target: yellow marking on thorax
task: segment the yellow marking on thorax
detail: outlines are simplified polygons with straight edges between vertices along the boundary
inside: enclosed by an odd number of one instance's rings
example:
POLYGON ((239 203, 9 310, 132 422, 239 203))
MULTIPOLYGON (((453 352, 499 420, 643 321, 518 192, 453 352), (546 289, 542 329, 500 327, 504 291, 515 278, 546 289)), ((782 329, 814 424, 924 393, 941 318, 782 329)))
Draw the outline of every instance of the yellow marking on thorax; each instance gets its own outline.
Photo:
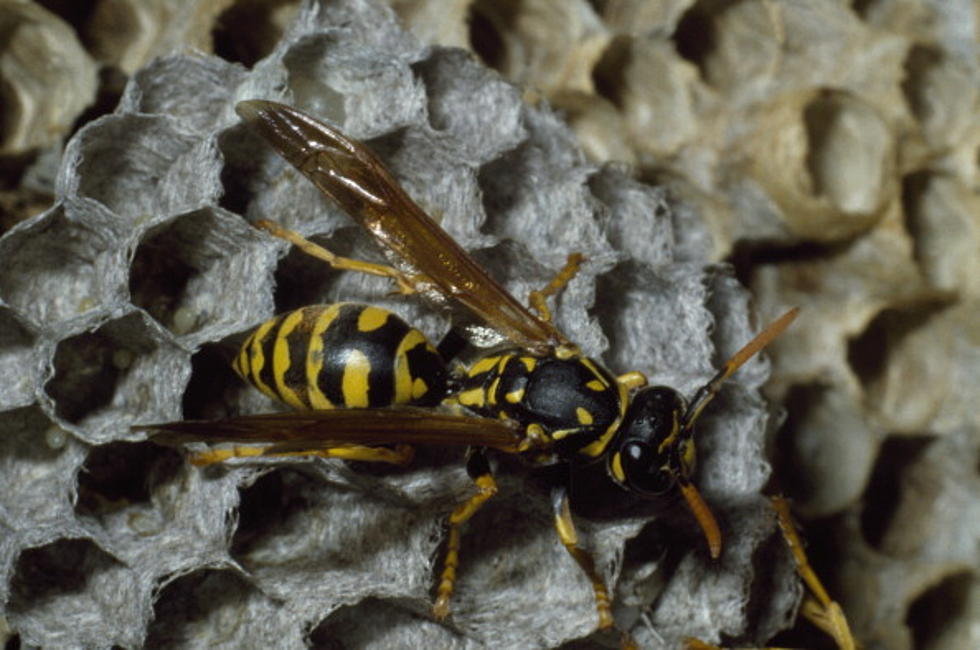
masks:
POLYGON ((525 388, 520 388, 505 394, 505 401, 516 404, 520 403, 524 396, 525 392, 525 388))
POLYGON ((390 313, 380 308, 368 306, 362 310, 358 318, 357 327, 360 332, 369 332, 381 328, 387 321, 390 313))
POLYGON ((559 440, 563 439, 572 433, 578 431, 575 429, 562 429, 551 432, 550 437, 554 440, 559 440))
POLYGON ((345 405, 354 408, 363 408, 369 405, 368 393, 369 387, 369 375, 371 368, 370 361, 364 353, 359 350, 350 350, 344 365, 342 384, 342 390, 345 405))
POLYGON ((323 334, 335 320, 340 310, 340 304, 334 304, 320 311, 316 319, 310 335, 310 342, 308 348, 306 365, 308 398, 313 409, 325 410, 336 408, 320 389, 318 383, 318 378, 323 366, 324 355, 323 334))
POLYGON ((496 405, 497 401, 496 396, 500 381, 500 377, 499 375, 494 378, 489 387, 486 391, 487 395, 487 402, 491 405, 496 405))
POLYGON ((593 379, 586 383, 586 387, 594 391, 599 392, 603 391, 608 387, 605 383, 597 379, 593 379))
POLYGON ((290 365, 290 352, 287 337, 303 321, 304 315, 303 310, 297 310, 285 316, 273 345, 273 376, 276 388, 282 401, 296 409, 303 409, 307 407, 294 390, 285 384, 285 377, 290 365))
POLYGON ((596 378, 589 382, 597 381, 603 384, 603 386, 609 386, 608 382, 604 378, 603 374, 592 360, 585 356, 579 357, 578 361, 590 371, 596 378))
POLYGON ((262 324, 253 334, 248 344, 251 363, 251 374, 249 378, 252 384, 268 396, 278 399, 278 396, 272 388, 264 383, 260 378, 260 373, 267 362, 262 347, 262 343, 271 330, 279 320, 275 318, 262 324))
POLYGON ((472 367, 467 371, 467 375, 471 377, 487 372, 493 369, 498 362, 500 358, 499 356, 491 356, 482 358, 472 365, 472 367))
MULTIPOLYGON (((599 457, 605 450, 611 440, 618 430, 626 411, 629 395, 627 385, 618 383, 617 384, 619 399, 619 413, 615 419, 597 440, 582 448, 579 453, 594 458, 599 457)), ((596 368, 590 361, 587 365, 592 369, 596 368)), ((583 361, 589 361, 589 360, 583 357, 583 361)), ((601 376, 595 369, 597 376, 601 376)))
POLYGON ((481 408, 485 406, 485 392, 482 387, 478 387, 461 392, 457 396, 457 400, 464 406, 472 408, 481 408))
POLYGON ((583 425, 589 425, 593 423, 593 417, 591 413, 586 409, 582 407, 576 407, 576 414, 578 422, 583 425))
POLYGON ((529 373, 533 371, 536 366, 538 360, 534 357, 524 356, 520 357, 520 361, 524 364, 526 368, 529 373))
POLYGON ((412 376, 407 356, 407 352, 419 345, 430 347, 425 337, 418 330, 410 329, 399 343, 393 360, 394 366, 394 404, 405 404, 422 395, 415 395, 415 382, 412 376))

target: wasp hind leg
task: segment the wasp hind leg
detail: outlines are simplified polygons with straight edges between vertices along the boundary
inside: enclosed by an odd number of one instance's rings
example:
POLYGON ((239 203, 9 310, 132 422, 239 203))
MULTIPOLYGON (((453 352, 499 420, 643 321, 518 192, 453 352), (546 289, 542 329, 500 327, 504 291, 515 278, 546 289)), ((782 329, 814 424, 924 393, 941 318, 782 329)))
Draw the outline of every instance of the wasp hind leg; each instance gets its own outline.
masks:
POLYGON ((585 258, 581 253, 570 253, 567 258, 565 265, 543 289, 531 291, 528 298, 530 306, 537 312, 542 320, 551 323, 552 315, 545 298, 556 294, 564 288, 577 274, 585 258))
POLYGON ((578 546, 578 536, 572 518, 570 510, 567 490, 566 486, 556 486, 552 492, 552 503, 555 518, 554 522, 557 533, 564 547, 586 574, 593 586, 595 597, 595 604, 599 619, 599 629, 606 629, 612 628, 614 624, 611 607, 609 592, 603 579, 596 570, 594 562, 590 554, 578 546))
POLYGON ((305 253, 325 262, 335 269, 352 271, 390 278, 396 282, 400 293, 407 295, 415 293, 415 284, 410 278, 394 267, 338 256, 325 248, 308 240, 297 232, 287 229, 271 221, 262 219, 256 222, 256 227, 265 230, 274 236, 288 241, 305 253))
POLYGON ((409 445, 396 445, 392 447, 376 447, 357 445, 346 445, 334 447, 300 450, 278 450, 275 445, 246 445, 207 450, 191 454, 188 461, 195 466, 205 466, 223 462, 232 458, 250 458, 259 457, 282 458, 305 457, 336 458, 369 462, 380 462, 404 466, 410 463, 414 457, 414 448, 409 445))
POLYGON ((459 560, 460 538, 460 527, 474 515, 484 503, 496 494, 497 486, 483 449, 477 449, 472 452, 467 462, 467 471, 477 487, 477 492, 464 502, 458 505, 450 515, 448 522, 449 528, 446 544, 446 550, 439 582, 436 591, 436 598, 432 611, 437 620, 444 620, 449 612, 449 604, 454 588, 459 560))

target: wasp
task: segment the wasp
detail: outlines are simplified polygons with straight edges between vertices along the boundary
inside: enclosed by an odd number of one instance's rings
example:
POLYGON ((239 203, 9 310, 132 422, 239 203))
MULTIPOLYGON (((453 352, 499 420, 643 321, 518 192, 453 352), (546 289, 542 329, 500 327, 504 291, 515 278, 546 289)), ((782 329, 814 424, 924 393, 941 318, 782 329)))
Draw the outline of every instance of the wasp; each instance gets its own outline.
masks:
MULTIPOLYGON (((468 367, 447 358, 449 345, 433 346, 422 333, 388 311, 372 306, 347 303, 310 306, 280 315, 259 326, 243 344, 233 363, 234 371, 261 391, 295 409, 291 412, 232 417, 215 421, 188 421, 142 426, 160 441, 179 444, 191 441, 237 443, 194 454, 190 461, 203 466, 233 457, 302 455, 407 464, 416 445, 458 445, 470 448, 467 467, 476 491, 449 514, 446 547, 432 612, 438 620, 447 617, 459 560, 460 528, 498 489, 485 452, 489 449, 520 456, 532 465, 600 466, 620 493, 653 499, 678 489, 704 534, 711 557, 718 558, 722 545, 720 527, 692 481, 695 464, 694 424, 726 379, 788 326, 798 312, 787 312, 736 353, 690 400, 668 386, 650 386, 640 371, 615 376, 598 361, 586 356, 555 327, 546 301, 574 277, 584 259, 575 253, 547 286, 531 293, 527 307, 502 287, 410 198, 377 157, 365 146, 297 109, 269 101, 252 100, 239 103, 235 110, 275 150, 362 225, 399 264, 395 267, 341 257, 272 222, 256 224, 335 268, 389 277, 404 294, 417 293, 453 302, 504 337, 508 345, 484 354, 468 367)), ((609 591, 589 554, 580 546, 569 504, 569 484, 558 484, 552 489, 554 524, 560 541, 591 581, 600 629, 614 626, 609 591)))

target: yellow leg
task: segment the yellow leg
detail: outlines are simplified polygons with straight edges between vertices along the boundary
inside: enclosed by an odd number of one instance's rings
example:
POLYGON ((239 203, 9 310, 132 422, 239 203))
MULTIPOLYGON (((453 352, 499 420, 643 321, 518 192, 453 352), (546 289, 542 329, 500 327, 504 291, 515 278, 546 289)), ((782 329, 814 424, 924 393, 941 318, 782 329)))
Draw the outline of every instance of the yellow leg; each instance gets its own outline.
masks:
POLYGON ((552 502, 555 518, 555 527, 561 541, 565 548, 586 574, 593 586, 595 597, 595 604, 599 618, 599 629, 610 629, 614 624, 611 608, 611 603, 608 589, 603 580, 596 570, 591 556, 583 549, 578 546, 578 538, 571 515, 566 488, 560 487, 554 490, 552 496, 552 502))
POLYGON ((413 283, 412 279, 393 267, 357 260, 336 255, 325 248, 310 241, 294 231, 285 228, 269 220, 259 220, 254 224, 259 228, 264 230, 275 236, 288 241, 307 254, 325 262, 335 269, 354 271, 389 278, 395 281, 398 285, 400 292, 406 295, 415 293, 415 286, 419 280, 417 277, 413 283))
POLYGON ((261 457, 283 458, 309 456, 373 462, 381 462, 405 466, 414 458, 414 449, 409 445, 397 445, 393 448, 350 445, 329 448, 292 451, 277 451, 274 445, 249 445, 212 449, 192 454, 188 461, 195 466, 205 466, 225 461, 232 458, 261 457))
POLYGON ((811 566, 804 551, 803 546, 792 520, 788 503, 783 497, 773 497, 771 501, 783 536, 792 553, 799 573, 809 591, 801 609, 802 615, 827 634, 832 637, 840 650, 854 650, 858 647, 849 628, 846 618, 838 603, 832 600, 811 566))
POLYGON ((477 451, 471 457, 467 468, 473 478, 478 491, 466 501, 457 506, 449 517, 449 531, 446 544, 446 552, 433 606, 433 614, 437 620, 444 620, 449 612, 449 604, 454 588, 459 560, 460 536, 460 527, 474 515, 484 503, 496 494, 497 486, 482 451, 477 451))
POLYGON ((530 292, 529 299, 530 306, 537 311, 544 322, 551 322, 552 316, 546 302, 547 297, 555 294, 566 286, 577 274, 585 257, 580 253, 570 253, 565 265, 543 289, 530 292))

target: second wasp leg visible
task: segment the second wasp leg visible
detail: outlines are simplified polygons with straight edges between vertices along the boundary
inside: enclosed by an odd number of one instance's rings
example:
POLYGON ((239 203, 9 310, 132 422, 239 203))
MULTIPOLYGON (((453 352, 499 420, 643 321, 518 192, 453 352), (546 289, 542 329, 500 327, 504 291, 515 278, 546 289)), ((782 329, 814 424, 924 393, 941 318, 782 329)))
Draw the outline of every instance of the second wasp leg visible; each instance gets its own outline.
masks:
POLYGON ((449 603, 454 589, 459 558, 460 538, 460 527, 475 514, 484 503, 497 493, 497 486, 483 449, 477 449, 472 452, 467 463, 467 471, 477 487, 477 492, 466 501, 458 505, 449 517, 449 531, 446 544, 446 551, 440 578, 436 592, 436 600, 433 607, 433 614, 439 621, 447 617, 449 610, 449 603))
POLYGON ((578 538, 571 515, 568 498, 567 487, 559 486, 552 490, 552 502, 555 518, 555 527, 562 544, 583 570, 591 582, 595 593, 595 603, 599 618, 599 629, 611 628, 614 624, 611 607, 609 592, 602 577, 597 572, 592 557, 585 550, 578 546, 578 538))
POLYGON ((381 462, 405 466, 414 458, 414 448, 409 445, 396 445, 392 448, 355 445, 347 445, 320 449, 277 451, 274 445, 247 445, 213 449, 190 455, 189 462, 196 466, 205 466, 222 462, 232 458, 251 457, 274 457, 278 458, 310 456, 372 462, 381 462))
POLYGON ((285 228, 269 220, 258 220, 255 225, 275 236, 288 241, 307 254, 325 262, 335 269, 353 271, 390 278, 396 282, 400 292, 407 295, 415 293, 414 284, 409 277, 393 267, 339 256, 307 239, 294 231, 285 228))
POLYGON ((575 276, 578 272, 584 259, 583 255, 579 253, 570 253, 564 266, 543 289, 531 291, 529 297, 530 306, 538 312, 542 321, 551 322, 552 315, 545 300, 549 296, 554 295, 565 287, 575 276))
POLYGON ((810 593, 805 596, 801 611, 806 618, 823 631, 832 637, 840 650, 854 650, 858 647, 849 628, 846 618, 839 604, 832 600, 811 566, 804 551, 803 546, 792 520, 788 502, 783 497, 773 497, 770 502, 777 515, 777 520, 783 537, 791 551, 799 573, 810 593))

